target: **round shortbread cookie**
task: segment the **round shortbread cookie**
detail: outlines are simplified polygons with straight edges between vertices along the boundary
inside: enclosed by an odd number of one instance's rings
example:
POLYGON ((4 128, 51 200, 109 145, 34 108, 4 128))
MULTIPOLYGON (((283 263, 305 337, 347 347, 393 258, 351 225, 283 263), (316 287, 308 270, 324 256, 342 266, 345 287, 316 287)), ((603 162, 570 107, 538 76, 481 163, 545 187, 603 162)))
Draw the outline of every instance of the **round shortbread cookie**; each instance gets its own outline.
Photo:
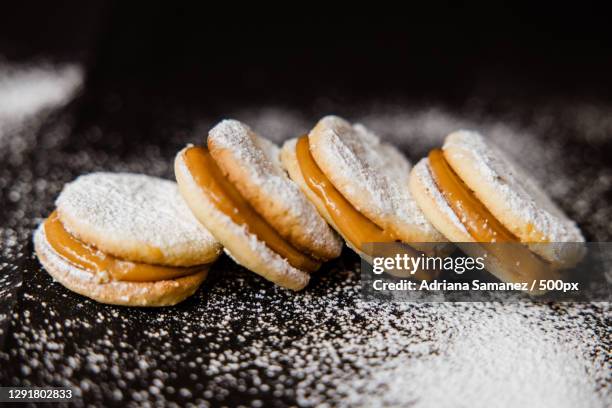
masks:
POLYGON ((286 174, 280 162, 280 149, 273 143, 259 136, 246 125, 236 120, 223 120, 211 130, 208 137, 208 148, 219 167, 241 194, 266 221, 283 237, 298 249, 322 260, 334 258, 340 255, 342 244, 340 239, 317 212, 313 205, 304 195, 298 187, 286 174))
POLYGON ((175 174, 181 194, 198 220, 224 245, 225 249, 237 263, 258 274, 266 279, 286 288, 294 290, 302 290, 308 283, 310 278, 309 274, 294 267, 285 259, 273 251, 262 241, 248 231, 246 226, 237 224, 228 216, 218 209, 207 193, 198 185, 189 170, 185 162, 184 154, 185 148, 177 154, 175 161, 175 174))
MULTIPOLYGON (((429 158, 422 158, 414 167, 410 176, 410 187, 413 195, 418 204, 432 224, 452 242, 453 242, 466 253, 474 258, 486 255, 486 247, 480 247, 469 233, 448 203, 438 188, 429 169, 429 158)), ((523 282, 528 279, 532 279, 536 276, 522 276, 515 266, 505 264, 490 253, 485 257, 485 264, 488 271, 504 282, 523 282)), ((554 271, 544 270, 548 275, 557 277, 554 271)))
POLYGON ((177 304, 193 294, 207 277, 209 265, 202 265, 202 270, 193 274, 175 279, 151 282, 100 281, 99 276, 92 272, 75 266, 57 254, 48 243, 41 223, 34 235, 34 244, 36 255, 47 272, 57 281, 65 287, 74 292, 102 303, 127 306, 153 307, 160 306, 169 306, 177 304))
POLYGON ((446 242, 444 236, 438 232, 426 218, 411 195, 408 184, 411 165, 401 152, 391 145, 380 141, 378 137, 360 124, 354 125, 336 116, 327 116, 320 120, 309 134, 309 144, 313 158, 330 181, 356 209, 382 228, 391 232, 403 242, 446 242))
MULTIPOLYGON (((281 160, 283 165, 290 175, 292 179, 302 190, 315 206, 321 215, 342 237, 348 246, 362 258, 369 261, 371 256, 355 247, 348 238, 343 234, 334 221, 324 201, 309 187, 304 178, 297 158, 296 149, 297 139, 295 138, 286 141, 283 146, 281 152, 281 160)), ((432 245, 416 245, 414 248, 422 251, 433 252, 440 255, 451 253, 452 245, 447 242, 443 242, 432 245)))
POLYGON ((446 138, 443 148, 444 157, 452 168, 494 216, 516 236, 536 253, 555 265, 564 266, 571 266, 580 260, 583 255, 582 245, 553 245, 567 243, 581 243, 585 241, 579 229, 548 197, 532 178, 498 149, 486 142, 482 135, 475 132, 462 130, 452 133, 446 138))
POLYGON ((175 182, 144 175, 125 173, 93 173, 81 176, 66 185, 56 201, 58 215, 63 225, 72 235, 104 252, 129 261, 172 266, 191 266, 213 262, 220 254, 221 246, 214 238, 195 218, 181 197, 175 182))

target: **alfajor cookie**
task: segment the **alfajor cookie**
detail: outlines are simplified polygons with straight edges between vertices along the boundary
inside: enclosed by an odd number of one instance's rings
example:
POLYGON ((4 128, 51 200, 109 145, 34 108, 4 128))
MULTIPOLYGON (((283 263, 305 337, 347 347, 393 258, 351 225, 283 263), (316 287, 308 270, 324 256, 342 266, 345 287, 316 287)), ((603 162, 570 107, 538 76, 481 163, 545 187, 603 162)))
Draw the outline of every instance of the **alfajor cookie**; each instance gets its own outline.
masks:
POLYGON ((65 186, 56 201, 56 210, 39 226, 34 235, 35 251, 42 265, 59 282, 70 290, 103 303, 134 306, 162 306, 176 304, 194 293, 207 276, 208 265, 216 260, 221 250, 221 245, 193 216, 179 194, 176 183, 143 175, 123 173, 93 173, 79 177, 65 186))
POLYGON ((411 173, 410 184, 413 195, 428 219, 452 242, 505 243, 515 244, 509 254, 501 254, 503 245, 487 245, 487 252, 493 250, 499 252, 492 261, 498 264, 490 270, 502 280, 513 281, 525 276, 541 274, 575 265, 584 256, 583 237, 576 224, 559 209, 536 184, 534 180, 480 134, 469 131, 457 131, 447 137, 442 148, 433 150, 415 166, 411 173), (522 265, 516 268, 511 265, 519 258, 523 260, 522 265), (525 262, 529 262, 532 267, 530 272, 525 271, 525 262))
POLYGON ((443 252, 448 249, 447 241, 426 218, 410 194, 408 182, 411 166, 408 160, 394 146, 382 142, 376 135, 360 124, 353 125, 345 120, 335 116, 327 116, 320 120, 307 136, 287 141, 282 148, 281 159, 290 176, 315 205, 320 213, 346 241, 348 246, 367 259, 364 246, 369 243, 392 242, 399 241, 414 245, 416 249, 443 252), (419 245, 419 243, 435 243, 428 245, 419 245))
POLYGON ((323 261, 339 256, 342 246, 342 242, 296 185, 289 178, 280 164, 279 148, 271 142, 259 136, 246 125, 234 120, 223 120, 209 132, 207 147, 188 146, 177 154, 175 161, 175 174, 181 193, 194 214, 224 246, 227 253, 238 263, 281 286, 295 290, 303 289, 309 281, 310 273, 318 269, 323 261))

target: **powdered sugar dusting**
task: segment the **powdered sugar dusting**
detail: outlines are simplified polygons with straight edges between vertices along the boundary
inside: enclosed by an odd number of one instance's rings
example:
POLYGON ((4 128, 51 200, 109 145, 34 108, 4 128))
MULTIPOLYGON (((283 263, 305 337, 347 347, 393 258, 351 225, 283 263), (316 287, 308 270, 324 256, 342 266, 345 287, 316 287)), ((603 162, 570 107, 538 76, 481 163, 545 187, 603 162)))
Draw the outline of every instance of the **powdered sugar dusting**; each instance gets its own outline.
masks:
POLYGON ((341 118, 334 116, 326 116, 320 120, 310 134, 311 150, 322 152, 322 157, 314 157, 320 166, 324 165, 320 159, 325 158, 327 163, 334 163, 336 172, 326 174, 347 199, 358 209, 365 206, 360 199, 356 201, 355 197, 365 193, 367 202, 372 203, 367 209, 379 217, 392 211, 390 200, 384 199, 389 195, 383 180, 374 170, 377 166, 378 155, 373 150, 378 141, 374 135, 366 132, 364 127, 354 127, 349 123, 341 118), (343 178, 350 179, 354 183, 335 183, 336 174, 343 178), (313 137, 316 133, 320 137, 313 137))
MULTIPOLYGON (((306 286, 310 278, 308 274, 295 268, 285 259, 273 251, 262 241, 254 234, 249 231, 246 225, 238 225, 227 215, 215 208, 213 204, 210 204, 210 208, 215 214, 216 221, 222 223, 225 229, 231 231, 231 235, 238 238, 245 237, 250 249, 264 259, 266 264, 277 273, 282 273, 287 275, 288 279, 296 283, 296 285, 306 286)), ((201 188, 193 178, 184 160, 182 159, 183 155, 179 152, 179 158, 176 163, 178 172, 182 174, 182 179, 189 184, 190 189, 198 190, 201 188)), ((224 248, 224 252, 233 258, 240 265, 239 256, 237 257, 230 253, 227 248, 224 248)))
MULTIPOLYGON (((437 335, 435 351, 424 347, 429 353, 424 357, 415 352, 413 356, 408 353, 389 364, 372 369, 370 377, 350 383, 346 387, 351 390, 343 401, 352 406, 374 406, 454 407, 460 405, 468 405, 472 407, 490 407, 493 400, 495 406, 504 407, 532 406, 537 407, 603 407, 609 402, 609 390, 597 393, 589 376, 589 367, 584 367, 584 343, 592 342, 594 333, 588 330, 583 332, 575 323, 564 324, 561 338, 547 334, 558 329, 558 324, 545 309, 521 306, 521 314, 508 313, 509 306, 486 306, 477 304, 469 306, 470 314, 461 313, 460 308, 442 311, 433 328, 437 335)), ((572 312, 571 317, 579 321, 585 318, 579 312, 572 312)))
MULTIPOLYGON (((213 265, 208 279, 192 298, 173 308, 147 310, 101 305, 77 295, 52 282, 31 253, 31 237, 35 226, 53 209, 53 200, 66 182, 81 174, 102 169, 172 176, 172 157, 194 136, 168 116, 160 119, 167 127, 131 145, 132 132, 109 134, 96 127, 91 132, 121 146, 122 153, 85 144, 77 151, 62 147, 61 141, 91 137, 85 134, 66 135, 67 122, 37 138, 29 130, 6 137, 21 148, 0 151, 0 197, 6 205, 0 228, 0 378, 4 386, 70 386, 84 400, 74 406, 249 406, 318 406, 381 405, 378 396, 392 406, 473 406, 514 407, 525 398, 510 393, 522 389, 538 405, 607 407, 612 399, 610 360, 610 306, 606 303, 497 304, 493 303, 423 304, 364 303, 360 300, 359 259, 349 251, 313 275, 307 290, 294 294, 260 278, 223 256, 213 265), (534 396, 534 387, 541 383, 546 391, 534 396), (41 145, 31 141, 44 141, 45 154, 40 156, 41 145)), ((590 241, 612 240, 611 170, 591 157, 610 136, 609 105, 582 106, 573 102, 561 106, 524 104, 529 120, 482 111, 451 111, 441 106, 419 107, 371 104, 349 114, 398 147, 416 163, 432 148, 441 146, 447 134, 459 128, 479 129, 529 170, 560 206, 578 222, 590 241)), ((331 110, 326 104, 324 111, 300 114, 278 107, 241 108, 229 115, 248 119, 259 130, 272 130, 277 143, 309 128, 320 115, 331 110)), ((213 118, 196 117, 207 130, 213 125, 213 118)))
POLYGON ((180 258, 180 254, 186 251, 191 253, 200 251, 209 252, 211 247, 220 246, 211 234, 196 220, 180 195, 175 182, 138 174, 124 173, 93 173, 81 176, 66 185, 57 199, 56 204, 61 213, 77 220, 100 235, 122 241, 134 242, 158 248, 168 258, 180 258))
POLYGON ((264 193, 261 195, 270 201, 269 208, 279 208, 271 218, 265 213, 260 214, 271 224, 280 220, 286 225, 295 225, 297 230, 314 241, 314 247, 319 248, 330 247, 340 249, 341 243, 313 205, 300 190, 298 186, 288 177, 280 162, 280 148, 270 141, 259 136, 246 125, 236 120, 224 120, 215 126, 209 133, 209 140, 213 140, 215 148, 224 149, 230 152, 235 161, 248 170, 249 178, 246 182, 251 183, 264 193), (283 215, 282 219, 278 217, 279 213, 283 215))
POLYGON ((24 121, 46 109, 60 107, 69 101, 75 94, 83 82, 83 73, 81 67, 71 64, 66 64, 57 66, 50 64, 45 64, 34 66, 9 64, 2 61, 0 56, 0 141, 7 134, 22 125, 24 121))
POLYGON ((355 207, 362 210, 383 228, 391 227, 396 234, 406 234, 406 241, 445 241, 441 234, 433 228, 416 203, 409 190, 408 183, 411 166, 409 161, 394 146, 382 142, 376 135, 360 124, 352 125, 339 117, 327 116, 320 120, 312 132, 318 135, 313 142, 318 147, 317 151, 324 155, 323 161, 332 165, 326 173, 331 180, 342 193, 355 207), (351 182, 341 182, 348 179, 351 182))
MULTIPOLYGON (((532 225, 545 236, 548 242, 583 242, 584 238, 573 221, 567 218, 535 183, 532 178, 513 164, 498 150, 488 146, 481 135, 475 132, 465 131, 457 131, 448 136, 444 145, 445 152, 450 149, 476 165, 482 177, 478 183, 484 183, 495 193, 496 201, 503 205, 503 211, 497 206, 487 205, 498 219, 503 214, 511 213, 513 217, 519 218, 532 225)), ((473 189, 477 191, 472 180, 463 179, 473 189)), ((486 204, 489 198, 483 196, 479 198, 486 204)))

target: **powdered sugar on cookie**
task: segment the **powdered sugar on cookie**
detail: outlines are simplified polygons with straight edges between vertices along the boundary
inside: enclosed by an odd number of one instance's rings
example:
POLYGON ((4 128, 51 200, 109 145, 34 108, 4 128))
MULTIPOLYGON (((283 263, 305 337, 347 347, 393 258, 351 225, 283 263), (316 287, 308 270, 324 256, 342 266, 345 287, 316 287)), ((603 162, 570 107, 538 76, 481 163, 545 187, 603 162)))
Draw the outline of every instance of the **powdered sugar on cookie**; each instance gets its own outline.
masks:
POLYGON ((288 176, 281 165, 279 147, 270 141, 259 136, 246 125, 236 120, 223 120, 210 131, 208 142, 210 151, 217 162, 249 203, 284 237, 300 248, 320 257, 327 258, 338 256, 342 245, 340 240, 318 213, 315 207, 288 176), (225 156, 221 159, 218 154, 221 150, 225 156))
POLYGON ((479 133, 468 131, 457 131, 448 136, 443 147, 445 158, 455 171, 493 215, 534 252, 553 264, 566 267, 576 264, 584 255, 584 249, 578 245, 561 245, 565 243, 584 242, 584 238, 575 223, 567 217, 562 212, 537 185, 534 180, 506 157, 503 153, 493 146, 488 145, 479 133), (554 242, 559 245, 547 245, 554 242))
MULTIPOLYGON (((462 177, 468 186, 473 189, 478 197, 496 217, 502 220, 510 217, 520 220, 524 224, 532 226, 533 230, 542 235, 542 240, 549 242, 584 242, 584 238, 575 223, 564 215, 562 211, 551 201, 532 178, 513 163, 500 151, 493 146, 489 146, 479 133, 468 131, 457 131, 448 136, 443 148, 448 159, 458 159, 470 161, 477 169, 480 176, 478 183, 485 183, 488 190, 495 193, 486 195, 480 194, 476 181, 462 177)), ((508 225, 511 230, 518 234, 522 232, 519 227, 508 225)), ((461 169, 451 164, 461 177, 461 169)))
MULTIPOLYGON (((235 223, 228 215, 217 209, 215 205, 208 200, 207 195, 192 176, 184 160, 183 150, 177 156, 175 163, 175 170, 177 178, 181 184, 181 190, 201 192, 199 205, 206 207, 206 211, 210 216, 210 228, 214 232, 219 228, 223 236, 228 236, 231 241, 226 242, 219 233, 219 239, 229 247, 239 248, 245 243, 247 251, 241 251, 233 253, 224 248, 225 253, 226 251, 237 264, 245 265, 240 261, 244 255, 250 262, 256 257, 262 260, 261 265, 265 265, 267 274, 265 278, 286 287, 290 287, 294 289, 301 289, 307 285, 310 279, 309 274, 295 268, 286 260, 272 250, 254 234, 249 231, 247 226, 235 223)), ((263 276, 261 270, 256 272, 263 276)))
POLYGON ((409 177, 411 166, 408 160, 394 146, 382 142, 376 135, 360 124, 353 125, 335 115, 322 118, 311 132, 309 139, 314 158, 335 187, 361 212, 383 228, 391 230, 401 239, 408 242, 441 242, 446 240, 427 220, 409 191, 409 177))
POLYGON ((164 264, 177 264, 184 256, 196 264, 205 262, 195 262, 200 254, 208 258, 211 251, 214 257, 221 249, 217 241, 194 217, 180 195, 176 183, 170 181, 143 175, 127 173, 94 173, 78 177, 74 182, 66 184, 56 203, 59 215, 65 227, 78 237, 84 237, 86 241, 109 253, 130 260, 164 264), (142 247, 152 248, 150 252, 155 259, 129 259, 125 253, 116 253, 116 249, 120 249, 123 245, 126 249, 142 247))

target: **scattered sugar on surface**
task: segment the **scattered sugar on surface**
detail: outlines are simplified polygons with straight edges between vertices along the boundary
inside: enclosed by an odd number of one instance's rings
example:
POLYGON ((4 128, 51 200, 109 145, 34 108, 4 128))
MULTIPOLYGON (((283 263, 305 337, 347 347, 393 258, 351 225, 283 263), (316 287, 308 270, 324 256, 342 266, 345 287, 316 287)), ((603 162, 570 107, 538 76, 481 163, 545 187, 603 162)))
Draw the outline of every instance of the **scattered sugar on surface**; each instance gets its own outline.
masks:
MULTIPOLYGON (((169 135, 162 150, 145 140, 132 150, 125 141, 120 155, 92 146, 76 150, 65 147, 70 118, 62 118, 43 134, 33 135, 25 128, 11 135, 20 142, 37 140, 48 149, 41 155, 36 150, 41 144, 24 143, 25 148, 0 150, 0 192, 5 206, 0 218, 0 375, 3 385, 45 385, 70 386, 95 405, 143 406, 230 405, 273 406, 379 405, 378 396, 388 405, 437 406, 514 406, 533 401, 539 406, 609 406, 612 399, 610 356, 610 309, 608 304, 389 304, 360 302, 358 259, 348 251, 315 275, 307 291, 296 294, 275 287, 223 257, 212 269, 210 278, 193 298, 174 308, 145 310, 98 305, 53 283, 31 254, 31 231, 53 207, 53 201, 65 183, 89 171, 129 171, 170 178, 174 154, 193 137, 182 130, 169 135)), ((487 134, 532 170, 549 194, 581 225, 589 240, 610 241, 612 210, 606 197, 612 184, 611 169, 587 164, 602 139, 603 109, 563 117, 551 106, 545 112, 556 120, 528 125, 506 118, 499 119, 476 112, 459 116, 440 109, 419 110, 375 105, 352 117, 401 147, 414 162, 443 140, 445 134, 458 128, 473 128, 487 134), (595 147, 566 154, 573 138, 584 136, 595 147), (533 140, 530 135, 567 135, 556 143, 533 140)), ((303 118, 267 108, 266 120, 286 125, 270 127, 284 133, 303 124, 303 118)), ((96 135, 95 128, 82 135, 85 141, 96 135)), ((278 141, 296 135, 281 133, 273 136, 278 141)), ((258 109, 248 113, 256 118, 258 109)))
MULTIPOLYGON (((526 401, 536 401, 538 406, 594 406, 604 406, 610 397, 608 349, 610 340, 605 328, 608 305, 573 306, 474 304, 385 304, 360 302, 357 259, 320 277, 307 292, 296 294, 277 288, 235 267, 225 257, 221 265, 225 277, 218 276, 186 303, 176 308, 151 311, 98 306, 82 298, 70 295, 56 285, 28 288, 15 324, 20 324, 10 347, 0 354, 0 358, 21 361, 21 385, 48 384, 79 387, 88 398, 164 404, 199 399, 215 403, 243 400, 276 400, 278 405, 318 406, 331 401, 352 406, 372 406, 379 397, 389 405, 442 406, 495 402, 495 406, 514 406, 526 401), (43 290, 53 294, 44 308, 37 300, 43 290), (55 316, 50 325, 42 316, 55 316)), ((13 370, 3 365, 3 374, 13 370)))
MULTIPOLYGON (((579 310, 571 310, 572 324, 562 324, 545 309, 523 305, 519 306, 484 305, 473 304, 465 311, 455 310, 449 313, 442 313, 442 323, 436 329, 444 333, 438 340, 440 347, 437 351, 421 358, 403 357, 372 371, 371 376, 357 380, 345 386, 352 390, 344 401, 351 405, 372 406, 383 402, 390 406, 453 407, 459 405, 478 407, 494 406, 575 407, 595 407, 605 405, 611 395, 602 392, 600 399, 592 397, 599 385, 584 372, 590 369, 583 364, 590 352, 583 348, 584 344, 593 343, 594 333, 581 327, 583 317, 579 310)), ((606 379, 602 377, 600 386, 607 387, 606 379)), ((606 357, 603 352, 596 357, 603 361, 606 357)))
POLYGON ((57 108, 65 104, 73 98, 83 82, 83 73, 79 66, 70 64, 58 65, 47 63, 29 66, 20 66, 3 61, 0 55, 0 140, 12 131, 16 130, 26 119, 30 119, 35 115, 46 109, 57 108))

